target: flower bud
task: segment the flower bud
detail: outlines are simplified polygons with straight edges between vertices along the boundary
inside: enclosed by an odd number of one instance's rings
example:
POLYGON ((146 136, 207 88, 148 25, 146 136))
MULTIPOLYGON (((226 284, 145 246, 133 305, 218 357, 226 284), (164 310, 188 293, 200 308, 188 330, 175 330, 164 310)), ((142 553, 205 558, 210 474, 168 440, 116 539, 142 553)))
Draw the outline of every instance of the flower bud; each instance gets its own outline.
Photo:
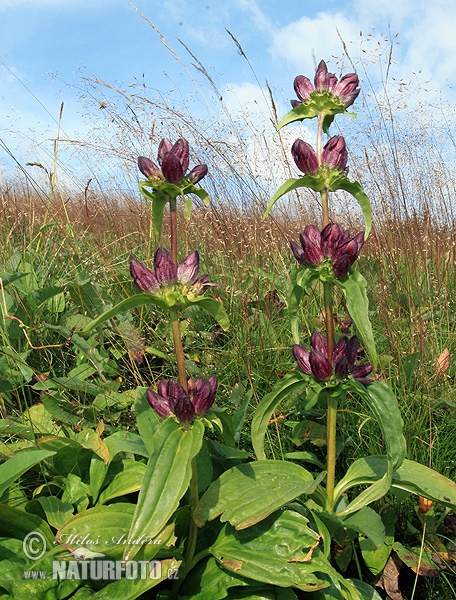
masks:
POLYGON ((213 405, 217 388, 217 379, 212 375, 207 381, 200 377, 194 380, 189 378, 188 383, 188 391, 193 403, 196 415, 199 416, 204 415, 213 405))
POLYGON ((321 235, 321 247, 323 251, 325 257, 332 258, 332 257, 341 237, 343 234, 342 228, 336 223, 330 223, 322 230, 321 235))
POLYGON ((159 284, 167 284, 172 283, 176 280, 177 276, 177 269, 173 262, 169 253, 166 249, 160 247, 157 250, 154 257, 154 267, 155 275, 159 284))
POLYGON ((327 356, 328 352, 327 342, 324 336, 318 331, 314 331, 311 336, 310 342, 312 349, 317 351, 327 356))
POLYGON ((313 349, 310 353, 309 358, 310 365, 312 370, 312 374, 321 381, 326 381, 331 377, 332 373, 332 368, 331 364, 326 355, 318 351, 313 349))
POLYGON ((369 364, 361 365, 352 367, 351 372, 353 377, 361 383, 366 384, 371 383, 374 379, 366 377, 373 371, 373 365, 369 364))
POLYGON ((182 284, 187 285, 192 285, 196 281, 198 273, 199 267, 199 255, 197 251, 195 251, 190 254, 178 265, 177 270, 177 278, 182 284))
POLYGON ((167 138, 163 138, 160 143, 159 145, 158 152, 158 162, 160 166, 162 166, 165 155, 166 154, 171 151, 171 150, 173 146, 172 142, 167 138))
POLYGON ((315 74, 314 81, 316 91, 324 91, 328 89, 329 82, 327 66, 324 60, 321 60, 318 66, 315 74))
POLYGON ((153 272, 146 267, 141 263, 135 259, 132 259, 130 263, 130 272, 134 282, 137 286, 142 292, 151 293, 155 293, 159 287, 159 283, 153 272))
POLYGON ((153 163, 150 159, 146 157, 140 156, 138 159, 138 165, 139 169, 143 175, 149 179, 156 179, 157 177, 161 177, 161 172, 158 166, 153 163))
POLYGON ((334 94, 339 97, 340 100, 345 107, 346 108, 354 103, 360 92, 359 83, 359 79, 356 74, 352 73, 353 74, 348 74, 342 77, 338 83, 334 86, 333 91, 334 94))
MULTIPOLYGON (((310 95, 315 89, 313 85, 309 79, 304 76, 300 75, 295 78, 294 83, 294 89, 296 94, 302 103, 306 101, 310 98, 310 95)), ((297 105, 301 104, 297 101, 297 105)))
POLYGON ((300 264, 305 264, 306 262, 304 252, 302 248, 303 247, 299 245, 295 242, 291 240, 290 239, 290 244, 293 254, 300 264))
POLYGON ((350 366, 353 366, 357 358, 358 346, 358 337, 354 334, 347 342, 346 350, 345 353, 347 357, 350 366))
POLYGON ((300 235, 300 239, 303 251, 304 258, 307 263, 314 266, 320 264, 324 258, 324 255, 320 247, 315 244, 310 238, 310 237, 303 232, 300 235))
POLYGON ((156 392, 150 389, 148 389, 146 393, 146 397, 147 401, 155 411, 159 417, 163 417, 164 420, 171 415, 172 415, 172 411, 169 406, 168 400, 156 392))
POLYGON ((331 356, 331 363, 335 366, 340 359, 346 354, 346 351, 348 340, 349 339, 345 336, 338 341, 333 350, 331 356))
POLYGON ((349 366, 347 358, 344 354, 335 362, 334 370, 335 368, 335 373, 337 378, 342 379, 347 377, 349 373, 349 366))
POLYGON ((187 171, 189 164, 189 145, 187 140, 183 138, 179 138, 175 143, 170 151, 171 152, 176 155, 180 162, 184 176, 187 171))
POLYGON ((311 375, 312 371, 309 360, 309 355, 310 355, 309 351, 302 346, 295 343, 292 348, 292 352, 294 357, 297 362, 299 368, 306 374, 311 375))
POLYGON ((198 183, 201 179, 205 177, 208 171, 208 168, 206 164, 200 164, 193 168, 188 175, 188 180, 189 178, 190 182, 194 184, 198 183))
POLYGON ((190 424, 193 420, 195 415, 195 409, 190 399, 185 392, 179 396, 174 407, 174 413, 179 421, 186 426, 190 424))
POLYGON ((305 174, 315 174, 318 170, 318 159, 316 154, 311 145, 301 139, 297 139, 294 143, 291 150, 294 160, 298 168, 305 174))
POLYGON ((322 154, 322 164, 327 167, 344 171, 346 170, 348 158, 348 153, 346 149, 345 141, 342 136, 333 136, 325 145, 322 154))
POLYGON ((163 175, 168 182, 175 185, 179 184, 182 180, 184 176, 184 171, 180 160, 174 152, 170 151, 165 154, 163 158, 162 165, 162 171, 163 175))

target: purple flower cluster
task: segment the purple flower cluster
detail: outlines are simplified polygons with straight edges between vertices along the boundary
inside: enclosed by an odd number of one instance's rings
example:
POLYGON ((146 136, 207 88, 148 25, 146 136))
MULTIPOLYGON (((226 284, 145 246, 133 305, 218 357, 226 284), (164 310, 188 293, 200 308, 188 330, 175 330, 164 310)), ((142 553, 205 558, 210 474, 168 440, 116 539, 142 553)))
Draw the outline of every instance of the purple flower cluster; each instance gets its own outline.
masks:
MULTIPOLYGON (((325 145, 323 149, 321 162, 322 166, 343 171, 347 174, 348 170, 347 166, 348 154, 343 136, 333 136, 325 145)), ((294 143, 291 150, 293 158, 298 168, 307 175, 315 175, 319 168, 318 158, 315 151, 311 145, 301 139, 297 139, 294 143)))
POLYGON ((361 383, 366 384, 374 381, 366 376, 372 372, 373 368, 371 364, 355 366, 358 348, 358 339, 356 335, 350 338, 343 336, 334 347, 329 360, 327 341, 321 333, 315 331, 312 334, 310 342, 311 347, 310 351, 302 346, 297 344, 293 346, 292 351, 295 358, 300 369, 305 373, 313 376, 320 381, 328 381, 332 376, 334 370, 335 376, 339 379, 343 379, 350 375, 356 379, 361 383))
POLYGON ((321 232, 313 225, 308 225, 300 235, 300 245, 293 241, 289 242, 294 255, 300 264, 316 266, 323 262, 325 258, 331 259, 333 272, 336 277, 340 279, 346 276, 351 266, 355 262, 364 243, 364 232, 360 232, 352 238, 349 231, 344 231, 340 225, 336 223, 329 223, 321 232))
POLYGON ((192 287, 195 292, 199 294, 203 292, 208 287, 217 285, 209 281, 209 275, 204 275, 198 278, 199 264, 199 255, 197 251, 192 252, 176 267, 168 251, 163 248, 158 248, 154 257, 154 270, 153 272, 141 263, 133 258, 130 263, 130 273, 135 283, 142 292, 156 294, 160 288, 165 288, 179 282, 183 285, 192 287))
MULTIPOLYGON (((189 143, 183 138, 178 139, 174 145, 168 138, 164 138, 160 143, 158 150, 158 166, 147 157, 140 156, 138 159, 138 166, 141 172, 149 179, 153 181, 159 181, 164 178, 168 183, 178 185, 184 178, 189 165, 189 143)), ((195 184, 201 180, 206 175, 208 171, 207 165, 201 164, 193 168, 187 176, 190 183, 195 184)))
POLYGON ((311 99, 312 94, 324 92, 329 92, 338 99, 341 104, 346 108, 353 104, 360 92, 358 76, 353 73, 345 75, 339 81, 333 73, 329 73, 326 64, 322 59, 319 64, 316 71, 313 85, 307 77, 301 75, 297 76, 294 81, 294 90, 299 99, 290 101, 293 107, 299 106, 302 102, 306 102, 311 99))
POLYGON ((181 423, 185 425, 189 425, 195 417, 204 415, 213 405, 217 388, 217 381, 215 376, 211 376, 206 380, 200 377, 193 379, 188 379, 188 394, 184 389, 180 383, 174 380, 163 380, 158 383, 157 391, 150 389, 147 390, 146 395, 147 400, 150 405, 160 417, 166 418, 174 414, 181 423))

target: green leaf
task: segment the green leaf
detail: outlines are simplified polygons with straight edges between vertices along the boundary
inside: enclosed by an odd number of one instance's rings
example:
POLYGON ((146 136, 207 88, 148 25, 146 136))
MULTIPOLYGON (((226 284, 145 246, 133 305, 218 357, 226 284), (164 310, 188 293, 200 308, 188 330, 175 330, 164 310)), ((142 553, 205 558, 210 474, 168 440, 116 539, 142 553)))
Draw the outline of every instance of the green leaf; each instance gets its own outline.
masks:
POLYGON ((361 336, 375 368, 378 366, 378 357, 373 333, 369 315, 369 303, 367 295, 367 283, 364 277, 357 271, 350 271, 347 276, 342 279, 338 279, 336 283, 343 291, 346 299, 346 304, 348 311, 356 326, 361 336))
POLYGON ((17 453, 0 465, 0 498, 8 488, 24 473, 37 464, 55 454, 53 451, 37 450, 24 450, 17 453))
POLYGON ((152 452, 154 447, 153 440, 153 435, 161 421, 158 416, 148 403, 146 397, 146 389, 138 388, 138 394, 137 399, 134 405, 134 409, 138 430, 140 434, 142 443, 145 447, 149 456, 152 452))
POLYGON ((317 548, 321 536, 308 527, 308 519, 296 512, 287 510, 277 512, 248 529, 238 531, 229 525, 225 525, 211 549, 212 553, 225 568, 241 576, 257 581, 286 588, 290 587, 309 592, 332 586, 332 579, 354 592, 350 600, 360 600, 361 596, 356 593, 356 589, 334 570, 317 548), (320 576, 329 575, 329 581, 320 576))
POLYGON ((269 516, 273 512, 285 504, 304 494, 312 494, 326 473, 322 473, 315 481, 310 473, 300 466, 286 461, 265 460, 248 463, 236 466, 223 473, 218 480, 214 481, 202 497, 194 513, 194 519, 198 526, 202 527, 208 520, 212 520, 221 514, 221 522, 228 521, 238 530, 247 528, 269 516))
POLYGON ((217 321, 220 326, 225 332, 229 327, 229 317, 224 308, 221 302, 214 298, 200 296, 190 300, 191 304, 195 304, 201 306, 205 310, 217 321))
POLYGON ((0 504, 0 537, 13 538, 23 540, 31 532, 38 532, 43 535, 42 542, 48 549, 53 547, 54 536, 48 523, 39 516, 17 509, 5 504, 0 504))
POLYGON ((300 337, 299 334, 299 324, 298 311, 299 305, 304 294, 309 294, 313 283, 318 277, 318 271, 313 269, 304 268, 297 271, 295 281, 292 282, 287 291, 287 306, 294 343, 299 344, 300 337))
POLYGON ((370 200, 364 191, 359 182, 355 181, 350 181, 346 176, 337 181, 336 185, 332 187, 332 192, 341 189, 351 194, 358 202, 362 210, 365 221, 365 240, 368 237, 372 226, 372 217, 370 200))
MULTIPOLYGON (((139 495, 137 504, 128 538, 133 539, 143 534, 154 537, 161 531, 178 506, 180 500, 188 488, 192 474, 191 463, 201 448, 204 431, 204 425, 199 421, 195 421, 189 429, 185 430, 170 417, 162 422, 153 435, 154 449, 150 456, 139 495)), ((129 560, 133 558, 138 550, 137 546, 130 544, 125 548, 124 559, 129 560)))
MULTIPOLYGON (((388 492, 392 482, 393 473, 403 462, 406 450, 406 444, 402 429, 403 424, 402 419, 396 398, 392 391, 384 382, 376 381, 365 387, 353 381, 354 389, 365 400, 380 426, 387 451, 387 471, 368 488, 362 492, 343 510, 338 513, 342 515, 347 515, 380 498, 388 492)), ((344 491, 353 486, 350 468, 335 489, 335 499, 339 498, 344 491)))
POLYGON ((109 309, 88 323, 79 333, 81 335, 86 335, 95 328, 113 317, 143 305, 155 305, 162 309, 167 308, 166 302, 162 299, 153 294, 143 293, 139 293, 125 299, 113 307, 109 309))
POLYGON ((318 192, 324 188, 324 183, 319 177, 312 175, 307 175, 300 178, 291 178, 284 182, 273 196, 270 201, 266 210, 263 216, 263 220, 267 217, 275 202, 287 193, 294 190, 302 187, 306 187, 318 192))
POLYGON ((343 104, 330 92, 319 92, 313 91, 309 99, 295 107, 291 110, 281 119, 276 128, 278 130, 292 122, 299 121, 310 118, 314 118, 318 116, 320 112, 324 114, 323 125, 324 132, 327 133, 330 126, 336 114, 346 114, 356 118, 356 114, 348 112, 343 104))
POLYGON ((140 490, 146 469, 146 465, 141 462, 127 459, 122 461, 123 467, 121 472, 117 473, 109 484, 99 496, 99 504, 104 504, 108 501, 140 490))
POLYGON ((239 576, 234 572, 226 571, 213 557, 209 557, 209 559, 200 561, 190 572, 185 581, 185 595, 180 595, 181 600, 222 600, 228 597, 228 589, 239 586, 247 586, 255 582, 250 582, 246 578, 239 576))
POLYGON ((362 509, 342 519, 343 525, 347 528, 362 534, 372 542, 376 548, 379 548, 383 543, 385 539, 385 528, 379 513, 368 507, 363 507, 362 509))
MULTIPOLYGON (((252 443, 257 459, 264 460, 266 457, 264 450, 264 438, 271 416, 280 402, 296 391, 309 387, 309 379, 299 370, 294 370, 286 375, 276 383, 272 391, 263 398, 256 408, 251 427, 251 433, 252 443)), ((318 399, 318 393, 314 398, 314 405, 318 399)))
POLYGON ((57 529, 63 525, 74 513, 74 509, 72 505, 64 502, 59 498, 55 496, 41 496, 27 503, 27 512, 37 513, 37 511, 32 509, 34 504, 40 506, 49 524, 53 527, 57 529))

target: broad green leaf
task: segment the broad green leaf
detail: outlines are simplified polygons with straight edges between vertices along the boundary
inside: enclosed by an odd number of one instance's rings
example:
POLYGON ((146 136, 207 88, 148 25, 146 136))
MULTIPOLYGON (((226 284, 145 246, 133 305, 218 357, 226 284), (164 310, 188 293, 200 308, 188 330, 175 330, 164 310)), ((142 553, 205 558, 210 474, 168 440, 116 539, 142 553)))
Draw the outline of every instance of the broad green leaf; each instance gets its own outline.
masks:
POLYGON ((78 333, 81 335, 85 335, 108 320, 122 313, 144 305, 155 305, 163 309, 167 307, 166 302, 154 294, 140 293, 125 299, 109 309, 91 321, 78 333))
POLYGON ((370 200, 364 191, 359 182, 355 181, 350 181, 346 176, 344 178, 338 181, 337 185, 332 188, 333 191, 340 189, 348 192, 358 201, 363 213, 365 221, 365 240, 368 237, 372 226, 372 217, 370 200))
POLYGON ((208 520, 212 520, 221 514, 221 522, 229 521, 236 529, 245 529, 262 520, 287 503, 304 494, 312 494, 324 476, 325 472, 314 480, 312 475, 301 466, 285 461, 263 460, 236 466, 223 473, 218 480, 214 481, 202 497, 194 513, 194 519, 198 526, 202 527, 208 520))
POLYGON ((153 444, 153 435, 161 421, 158 416, 148 403, 146 397, 146 388, 138 388, 138 394, 134 406, 134 412, 136 416, 136 421, 142 444, 144 445, 147 453, 147 457, 152 453, 154 445, 153 444))
POLYGON ((190 572, 185 579, 185 583, 182 589, 186 593, 179 596, 183 600, 222 600, 228 597, 228 590, 234 587, 241 586, 246 586, 256 583, 229 571, 225 570, 215 558, 211 556, 209 559, 200 561, 190 572))
POLYGON ((373 333, 369 315, 369 303, 367 295, 367 283, 363 276, 357 271, 352 270, 346 277, 337 280, 337 286, 343 290, 346 300, 346 304, 348 311, 356 326, 361 336, 375 368, 378 366, 378 357, 373 333))
POLYGON ((334 570, 318 549, 320 535, 308 527, 308 520, 297 512, 286 510, 277 512, 250 528, 238 531, 227 523, 221 531, 216 541, 211 548, 211 552, 224 567, 240 576, 273 585, 296 588, 307 592, 314 591, 333 585, 332 580, 338 582, 353 593, 352 600, 361 600, 362 596, 356 593, 356 589, 334 570), (329 574, 329 578, 321 577, 329 574))
POLYGON ((309 294, 313 283, 318 277, 318 271, 311 269, 299 269, 296 274, 295 281, 292 282, 287 291, 287 307, 290 320, 291 329, 294 343, 299 344, 300 337, 299 334, 299 324, 298 311, 299 305, 304 294, 309 294))
MULTIPOLYGON (((31 532, 38 532, 42 537, 40 542, 37 538, 35 546, 37 546, 36 551, 40 550, 37 545, 42 544, 48 548, 52 548, 54 540, 54 536, 47 522, 38 516, 10 506, 5 504, 0 504, 0 537, 13 538, 23 540, 31 532)), ((31 548, 32 554, 34 549, 32 544, 31 548)))
MULTIPOLYGON (((149 457, 149 451, 147 446, 144 441, 147 437, 152 438, 152 432, 147 432, 147 436, 143 435, 142 437, 130 431, 119 430, 109 436, 105 439, 106 445, 109 450, 109 461, 111 462, 116 455, 122 452, 135 454, 147 458, 149 457)), ((155 414, 148 403, 147 405, 150 413, 155 414)))
POLYGON ((55 451, 37 450, 25 450, 17 453, 0 465, 0 498, 8 488, 23 474, 31 468, 42 461, 54 455, 55 451))
POLYGON ((142 594, 153 588, 166 579, 172 579, 174 573, 178 572, 181 562, 173 558, 169 558, 155 563, 152 577, 133 579, 123 578, 117 581, 110 583, 88 598, 98 600, 133 600, 140 597, 146 597, 142 594))
MULTIPOLYGON (((256 408, 254 416, 252 420, 251 431, 252 443, 257 459, 264 460, 266 457, 264 450, 264 438, 270 419, 278 404, 290 395, 301 389, 306 389, 309 385, 309 380, 300 370, 294 370, 286 375, 276 383, 272 391, 263 398, 256 408)), ((312 404, 315 404, 318 399, 318 395, 316 395, 312 404)))
POLYGON ((139 491, 145 474, 146 466, 144 463, 136 461, 130 459, 122 460, 123 468, 121 472, 116 474, 112 480, 99 496, 99 504, 104 504, 109 500, 135 492, 139 491))
POLYGON ((346 114, 356 119, 356 114, 348 112, 343 104, 329 92, 312 92, 310 98, 292 109, 281 119, 276 128, 278 130, 290 123, 310 118, 314 118, 318 116, 320 112, 324 114, 323 128, 325 133, 328 133, 329 128, 336 114, 346 114))
MULTIPOLYGON (((180 500, 185 493, 189 485, 192 471, 191 464, 201 447, 204 431, 204 425, 199 421, 195 421, 189 429, 185 430, 172 419, 168 418, 162 422, 153 435, 154 449, 150 456, 138 499, 137 505, 128 537, 134 539, 142 534, 154 537, 160 532, 178 506, 180 500)), ((138 550, 132 543, 125 548, 124 559, 129 560, 133 558, 138 550)))
POLYGON ((195 298, 191 300, 191 304, 201 306, 205 310, 217 321, 220 326, 225 332, 229 327, 229 317, 220 301, 214 298, 201 296, 195 298))
POLYGON ((34 508, 37 504, 41 509, 43 514, 50 525, 56 529, 62 526, 74 513, 74 509, 72 505, 64 502, 59 498, 55 496, 39 496, 39 497, 27 503, 27 512, 36 513, 38 512, 34 508))
POLYGON ((368 507, 363 507, 362 509, 342 519, 343 525, 347 528, 363 534, 365 536, 378 548, 382 545, 385 539, 385 528, 379 513, 368 507))

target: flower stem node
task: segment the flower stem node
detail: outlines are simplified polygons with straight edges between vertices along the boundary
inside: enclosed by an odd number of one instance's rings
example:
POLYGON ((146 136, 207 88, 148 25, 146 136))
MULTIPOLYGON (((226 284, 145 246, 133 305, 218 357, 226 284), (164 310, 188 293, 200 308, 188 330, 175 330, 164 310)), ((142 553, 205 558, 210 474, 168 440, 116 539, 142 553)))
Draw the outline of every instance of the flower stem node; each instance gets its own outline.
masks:
POLYGON ((297 343, 292 347, 292 351, 299 367, 305 374, 314 376, 318 381, 325 382, 329 381, 333 376, 337 379, 344 379, 350 375, 361 383, 366 384, 371 383, 373 380, 367 377, 373 370, 373 365, 369 364, 365 365, 354 365, 357 359, 358 343, 357 335, 350 338, 344 336, 338 341, 333 350, 330 357, 328 357, 328 350, 327 341, 321 333, 316 331, 312 333, 310 344, 311 348, 310 351, 297 343))
POLYGON ((217 387, 217 379, 212 375, 206 380, 200 377, 193 379, 187 379, 188 394, 184 389, 180 383, 174 380, 163 380, 159 381, 156 392, 150 388, 146 391, 146 398, 149 404, 160 417, 165 418, 174 415, 180 423, 186 427, 197 417, 204 416, 214 403, 217 387))

